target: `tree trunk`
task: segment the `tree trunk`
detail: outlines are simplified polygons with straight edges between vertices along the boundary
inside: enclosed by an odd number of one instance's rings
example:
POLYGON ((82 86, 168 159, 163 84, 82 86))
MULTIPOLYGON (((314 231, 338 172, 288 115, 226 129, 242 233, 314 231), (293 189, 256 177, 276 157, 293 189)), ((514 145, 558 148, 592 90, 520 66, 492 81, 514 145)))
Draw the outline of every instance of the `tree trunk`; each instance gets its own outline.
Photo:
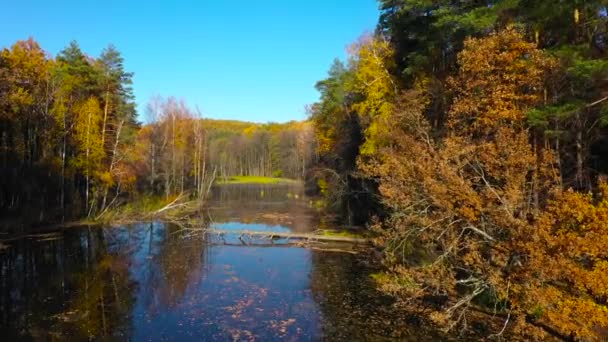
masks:
MULTIPOLYGON (((119 140, 121 131, 124 123, 123 119, 119 124, 117 128, 115 142, 113 147, 109 170, 110 175, 112 174, 115 164, 116 160, 117 148, 119 144, 119 140)), ((109 191, 109 187, 106 186, 105 189, 101 210, 105 209, 107 197, 109 191)))
POLYGON ((106 125, 109 108, 109 86, 108 84, 106 91, 105 101, 104 108, 104 114, 102 128, 102 132, 101 137, 102 141, 101 143, 102 149, 105 149, 105 137, 106 125))
POLYGON ((86 170, 85 174, 86 182, 85 202, 85 208, 88 214, 89 211, 89 202, 90 180, 90 164, 89 160, 90 154, 90 139, 91 117, 91 112, 92 111, 88 110, 87 121, 86 144, 86 170))
POLYGON ((576 154, 576 167, 575 180, 576 186, 581 190, 584 186, 584 167, 583 144, 583 137, 582 126, 579 112, 576 115, 576 134, 575 138, 576 154))

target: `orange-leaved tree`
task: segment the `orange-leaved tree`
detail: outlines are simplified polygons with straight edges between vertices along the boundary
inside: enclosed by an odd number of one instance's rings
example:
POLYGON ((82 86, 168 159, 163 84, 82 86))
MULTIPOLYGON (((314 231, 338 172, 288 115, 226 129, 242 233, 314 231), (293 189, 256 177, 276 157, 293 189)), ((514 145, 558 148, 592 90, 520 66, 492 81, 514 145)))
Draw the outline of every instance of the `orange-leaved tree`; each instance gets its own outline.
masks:
POLYGON ((530 291, 523 290, 530 284, 527 272, 532 266, 527 243, 534 232, 531 224, 549 195, 555 192, 557 181, 551 151, 537 149, 530 144, 525 119, 526 110, 543 103, 543 86, 547 72, 555 65, 553 59, 526 41, 516 29, 510 28, 484 38, 467 40, 459 58, 460 71, 448 82, 455 99, 448 114, 447 133, 438 139, 424 115, 428 96, 424 83, 401 96, 390 119, 391 125, 383 133, 384 144, 374 159, 359 165, 364 172, 377 179, 384 202, 394 213, 381 227, 381 237, 378 242, 386 247, 386 259, 392 271, 384 283, 387 290, 401 294, 412 303, 417 299, 433 299, 435 305, 430 316, 437 323, 449 329, 466 323, 471 307, 489 309, 508 323, 515 323, 516 327, 536 333, 538 329, 528 329, 530 291))
POLYGON ((579 193, 569 190, 558 195, 549 205, 529 234, 529 238, 526 242, 528 265, 522 278, 526 280, 520 291, 527 293, 525 305, 528 314, 531 318, 564 334, 578 339, 601 338, 601 329, 604 329, 604 339, 608 325, 608 184, 601 182, 599 188, 599 194, 595 197, 590 194, 579 193))

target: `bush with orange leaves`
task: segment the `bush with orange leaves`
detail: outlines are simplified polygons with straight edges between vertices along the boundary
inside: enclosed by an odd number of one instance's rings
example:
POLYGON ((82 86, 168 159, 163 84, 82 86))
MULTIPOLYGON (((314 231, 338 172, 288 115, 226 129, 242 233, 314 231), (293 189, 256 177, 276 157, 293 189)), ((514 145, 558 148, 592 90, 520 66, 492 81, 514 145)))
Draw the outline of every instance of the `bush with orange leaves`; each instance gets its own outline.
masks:
MULTIPOLYGON (((528 257, 526 273, 522 273, 526 286, 520 286, 520 291, 527 293, 526 301, 521 304, 533 318, 546 325, 579 339, 588 338, 600 338, 601 330, 608 328, 608 184, 602 182, 599 187, 600 191, 596 198, 590 194, 584 194, 566 190, 555 198, 541 216, 525 243, 528 257)), ((603 335, 604 340, 608 335, 603 335)))
POLYGON ((408 305, 423 303, 433 321, 448 329, 465 326, 472 311, 488 311, 503 319, 494 335, 510 331, 529 338, 542 338, 547 330, 562 336, 592 337, 597 328, 606 326, 606 302, 606 268, 606 229, 601 220, 607 217, 587 197, 573 193, 559 194, 558 177, 552 152, 531 146, 525 118, 526 111, 542 102, 544 78, 556 65, 556 61, 525 40, 517 30, 510 28, 482 39, 468 39, 459 57, 460 70, 457 76, 449 81, 454 96, 445 136, 438 139, 424 116, 426 97, 424 86, 401 95, 384 138, 388 142, 373 156, 359 159, 359 168, 378 181, 385 205, 394 212, 390 219, 377 225, 381 236, 377 242, 385 248, 386 262, 391 271, 382 279, 383 287, 407 300, 408 305), (546 204, 553 195, 558 197, 545 212, 546 204), (573 201, 581 203, 573 209, 567 209, 573 201), (583 236, 581 232, 589 230, 589 235, 583 236))

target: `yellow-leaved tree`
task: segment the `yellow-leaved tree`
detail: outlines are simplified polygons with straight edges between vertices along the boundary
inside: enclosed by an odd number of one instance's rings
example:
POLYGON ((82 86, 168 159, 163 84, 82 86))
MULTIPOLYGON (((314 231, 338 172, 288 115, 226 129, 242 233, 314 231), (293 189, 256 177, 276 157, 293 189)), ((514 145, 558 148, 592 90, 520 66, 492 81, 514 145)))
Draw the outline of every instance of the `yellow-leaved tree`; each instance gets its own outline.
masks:
POLYGON ((350 66, 353 71, 353 76, 347 85, 349 90, 360 97, 352 105, 352 109, 359 115, 365 134, 365 140, 359 151, 363 155, 371 155, 382 144, 380 132, 386 130, 390 125, 390 119, 397 90, 391 71, 394 67, 393 57, 394 51, 390 44, 387 40, 374 36, 366 36, 350 47, 350 66))
POLYGON ((85 193, 86 207, 88 211, 95 206, 92 202, 96 199, 91 197, 91 191, 96 182, 103 172, 104 166, 102 163, 104 156, 104 151, 101 134, 101 125, 103 118, 103 113, 100 107, 99 101, 94 97, 90 97, 83 102, 77 104, 75 112, 76 116, 74 126, 74 139, 76 143, 77 153, 72 162, 75 167, 83 172, 86 184, 85 193))

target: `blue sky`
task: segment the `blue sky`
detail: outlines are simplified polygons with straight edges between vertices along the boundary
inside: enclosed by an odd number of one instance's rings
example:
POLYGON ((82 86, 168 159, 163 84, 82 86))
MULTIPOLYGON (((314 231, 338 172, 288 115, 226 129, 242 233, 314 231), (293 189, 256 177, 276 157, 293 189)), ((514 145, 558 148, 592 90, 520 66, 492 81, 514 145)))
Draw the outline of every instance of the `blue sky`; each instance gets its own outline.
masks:
POLYGON ((374 31, 378 16, 377 0, 286 0, 112 1, 42 1, 20 0, 5 2, 0 13, 0 46, 5 47, 20 39, 33 37, 53 56, 72 40, 77 40, 86 53, 95 56, 111 42, 124 54, 126 68, 135 73, 134 88, 140 115, 150 97, 156 94, 183 98, 192 106, 198 106, 205 116, 262 122, 269 121, 280 122, 305 118, 304 106, 319 98, 313 83, 324 77, 334 57, 345 58, 345 48, 365 32, 374 31))

